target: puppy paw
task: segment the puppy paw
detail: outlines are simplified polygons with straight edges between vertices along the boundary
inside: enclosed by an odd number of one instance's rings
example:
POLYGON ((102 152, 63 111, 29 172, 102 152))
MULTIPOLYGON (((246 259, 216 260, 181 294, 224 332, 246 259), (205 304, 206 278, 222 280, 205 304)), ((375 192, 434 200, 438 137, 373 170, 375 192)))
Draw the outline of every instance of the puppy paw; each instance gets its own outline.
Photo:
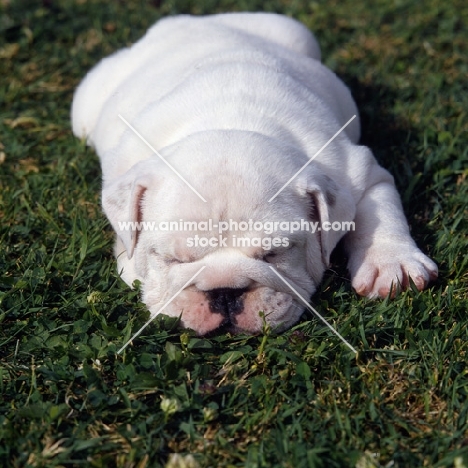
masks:
POLYGON ((393 245, 374 246, 366 251, 355 253, 350 257, 349 268, 352 280, 352 285, 358 294, 369 298, 386 297, 390 294, 393 298, 398 291, 407 289, 410 285, 409 277, 413 281, 418 290, 423 290, 431 281, 436 279, 438 275, 437 265, 414 246, 403 246, 397 244, 393 245))

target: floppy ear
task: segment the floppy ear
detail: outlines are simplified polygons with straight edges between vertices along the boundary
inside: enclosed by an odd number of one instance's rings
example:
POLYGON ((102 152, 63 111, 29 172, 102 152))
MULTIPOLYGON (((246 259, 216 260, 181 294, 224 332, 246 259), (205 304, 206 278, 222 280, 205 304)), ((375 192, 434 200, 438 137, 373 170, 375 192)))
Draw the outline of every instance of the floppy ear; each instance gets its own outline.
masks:
POLYGON ((298 181, 298 185, 302 194, 307 196, 310 204, 309 213, 309 220, 319 222, 317 233, 319 238, 321 250, 322 261, 325 267, 329 267, 330 256, 339 241, 347 232, 342 223, 353 221, 356 213, 356 206, 354 200, 350 191, 334 182, 331 178, 324 174, 314 171, 311 171, 298 181), (338 221, 340 224, 339 229, 335 229, 338 227, 338 221))
POLYGON ((109 183, 104 183, 102 194, 102 203, 104 211, 114 229, 124 245, 127 252, 128 258, 132 257, 138 238, 139 230, 134 228, 130 223, 137 223, 142 221, 142 200, 147 189, 154 185, 156 177, 156 169, 153 161, 146 160, 136 164, 128 171, 120 177, 109 183))

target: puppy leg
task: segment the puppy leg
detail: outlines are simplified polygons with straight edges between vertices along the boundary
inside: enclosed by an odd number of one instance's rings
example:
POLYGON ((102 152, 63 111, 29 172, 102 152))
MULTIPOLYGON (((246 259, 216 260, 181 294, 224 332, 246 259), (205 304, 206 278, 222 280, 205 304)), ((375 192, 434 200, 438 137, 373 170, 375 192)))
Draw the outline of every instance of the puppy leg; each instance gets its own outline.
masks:
POLYGON ((372 298, 377 297, 385 297, 389 294, 394 295, 398 288, 404 289, 408 287, 410 277, 419 290, 425 289, 430 280, 436 279, 438 272, 436 264, 419 250, 410 235, 408 225, 403 212, 399 196, 393 184, 388 181, 375 184, 368 188, 358 205, 355 220, 355 231, 348 233, 345 239, 345 245, 349 258, 348 266, 352 280, 352 285, 358 294, 372 298))

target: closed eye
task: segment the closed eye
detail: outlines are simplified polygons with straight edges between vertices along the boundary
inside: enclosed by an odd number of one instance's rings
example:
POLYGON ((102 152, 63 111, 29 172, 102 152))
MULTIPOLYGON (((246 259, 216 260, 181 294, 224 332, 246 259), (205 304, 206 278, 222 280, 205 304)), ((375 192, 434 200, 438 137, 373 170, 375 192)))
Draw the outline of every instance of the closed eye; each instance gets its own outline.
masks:
POLYGON ((154 247, 150 249, 149 250, 149 254, 150 256, 159 258, 161 261, 161 259, 168 265, 183 263, 183 262, 178 259, 174 257, 167 256, 160 254, 154 247))
POLYGON ((287 248, 282 248, 274 250, 269 251, 263 254, 261 257, 262 260, 268 262, 276 261, 285 254, 289 252, 294 248, 295 244, 291 243, 287 248))
POLYGON ((183 263, 183 262, 175 258, 165 257, 164 260, 164 262, 168 265, 180 264, 183 263))
POLYGON ((262 260, 268 262, 272 261, 276 256, 277 258, 278 253, 273 251, 269 251, 271 252, 268 252, 262 256, 262 260))

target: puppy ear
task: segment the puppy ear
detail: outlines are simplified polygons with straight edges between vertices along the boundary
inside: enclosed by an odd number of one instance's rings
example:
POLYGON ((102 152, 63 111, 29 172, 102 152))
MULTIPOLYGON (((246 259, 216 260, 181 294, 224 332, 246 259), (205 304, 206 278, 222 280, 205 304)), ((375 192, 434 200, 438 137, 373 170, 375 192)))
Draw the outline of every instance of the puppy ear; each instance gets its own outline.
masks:
POLYGON ((145 160, 135 165, 128 171, 120 177, 109 183, 104 183, 102 194, 102 205, 105 213, 114 229, 124 245, 127 252, 128 258, 132 257, 138 238, 139 230, 132 224, 142 222, 142 203, 146 190, 155 184, 156 173, 153 161, 149 161, 145 160))
POLYGON ((355 203, 351 194, 347 189, 341 186, 325 174, 314 171, 310 171, 299 183, 300 190, 302 194, 308 197, 309 204, 309 217, 311 221, 319 222, 317 233, 320 242, 322 261, 325 267, 329 266, 331 253, 346 232, 343 222, 350 222, 354 220, 356 209, 355 203))

